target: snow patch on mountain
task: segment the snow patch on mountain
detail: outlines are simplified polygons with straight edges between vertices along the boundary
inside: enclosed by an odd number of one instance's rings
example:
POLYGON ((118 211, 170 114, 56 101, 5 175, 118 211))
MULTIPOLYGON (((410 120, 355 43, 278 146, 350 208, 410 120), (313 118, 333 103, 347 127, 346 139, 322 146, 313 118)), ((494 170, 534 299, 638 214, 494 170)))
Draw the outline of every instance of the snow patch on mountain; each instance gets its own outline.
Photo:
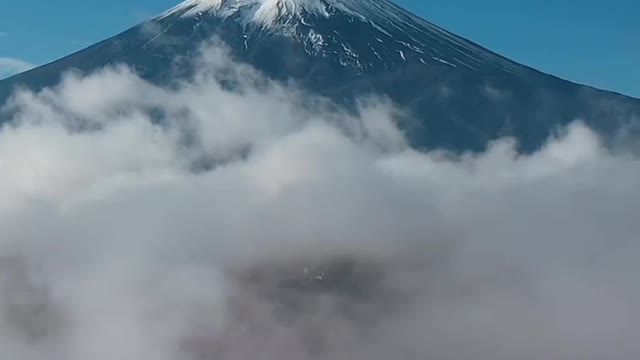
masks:
POLYGON ((446 31, 438 26, 412 14, 388 0, 187 0, 161 15, 157 20, 210 16, 249 25, 290 37, 303 44, 310 54, 325 57, 334 57, 341 65, 355 68, 362 72, 372 69, 390 69, 407 63, 420 64, 434 63, 439 66, 458 67, 477 70, 487 66, 513 73, 522 72, 522 67, 514 63, 446 31))
POLYGON ((373 0, 187 0, 166 12, 162 17, 178 14, 185 17, 205 13, 213 13, 218 16, 225 17, 242 12, 247 22, 254 22, 267 25, 272 24, 282 17, 302 17, 306 14, 311 14, 317 16, 328 17, 335 11, 362 18, 384 16, 392 6, 395 11, 399 10, 385 1, 373 0))

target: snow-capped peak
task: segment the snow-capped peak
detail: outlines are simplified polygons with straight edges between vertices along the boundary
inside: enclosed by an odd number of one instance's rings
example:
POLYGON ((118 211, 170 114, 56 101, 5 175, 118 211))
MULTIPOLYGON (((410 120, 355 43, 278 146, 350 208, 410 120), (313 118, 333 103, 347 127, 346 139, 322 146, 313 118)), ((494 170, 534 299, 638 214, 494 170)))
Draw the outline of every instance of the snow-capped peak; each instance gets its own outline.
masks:
POLYGON ((177 14, 181 16, 192 16, 202 13, 213 13, 218 16, 225 17, 242 12, 245 21, 263 24, 270 24, 280 17, 285 16, 299 16, 303 13, 326 17, 330 16, 332 9, 347 14, 364 18, 373 15, 383 15, 384 11, 390 4, 383 0, 186 0, 161 16, 164 17, 177 14))
MULTIPOLYGON (((435 63, 442 66, 476 69, 487 66, 513 72, 521 71, 519 66, 448 32, 429 22, 416 16, 396 5, 390 0, 187 0, 159 16, 158 20, 170 18, 207 18, 211 16, 247 25, 257 25, 260 30, 266 30, 295 39, 310 54, 337 59, 342 66, 350 66, 363 72, 369 69, 385 69, 408 63, 420 64, 435 63)), ((251 35, 245 33, 244 48, 248 48, 251 35)))

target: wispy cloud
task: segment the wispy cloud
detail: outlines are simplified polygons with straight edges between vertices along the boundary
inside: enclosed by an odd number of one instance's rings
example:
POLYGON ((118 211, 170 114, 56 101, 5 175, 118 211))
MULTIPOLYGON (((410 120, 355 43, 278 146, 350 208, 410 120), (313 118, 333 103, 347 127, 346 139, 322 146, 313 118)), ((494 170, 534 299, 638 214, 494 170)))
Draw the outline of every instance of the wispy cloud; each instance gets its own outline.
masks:
POLYGON ((147 9, 133 9, 131 13, 131 16, 134 21, 139 22, 143 22, 148 20, 158 14, 156 14, 156 13, 147 9))
POLYGON ((8 77, 31 69, 35 67, 35 65, 25 61, 19 59, 0 57, 0 79, 8 77))
POLYGON ((8 36, 9 34, 8 32, 0 31, 0 37, 8 36))

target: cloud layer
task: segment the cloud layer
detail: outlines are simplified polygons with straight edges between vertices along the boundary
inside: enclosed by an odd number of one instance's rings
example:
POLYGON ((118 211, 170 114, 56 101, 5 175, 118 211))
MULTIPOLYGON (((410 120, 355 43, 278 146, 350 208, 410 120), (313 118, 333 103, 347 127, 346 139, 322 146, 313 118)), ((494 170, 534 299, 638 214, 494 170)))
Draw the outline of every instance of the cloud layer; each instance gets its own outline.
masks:
MULTIPOLYGON (((12 58, 0 57, 0 79, 6 78, 19 73, 32 69, 34 65, 29 63, 22 60, 12 58)), ((3 33, 0 32, 0 36, 3 36, 3 33)))
POLYGON ((0 348, 12 358, 32 360, 243 359, 537 359, 636 359, 640 352, 638 258, 640 161, 624 149, 604 149, 595 133, 576 122, 533 155, 517 155, 509 138, 494 143, 486 153, 457 156, 437 151, 422 153, 411 150, 394 122, 395 108, 383 99, 364 99, 358 114, 348 113, 293 88, 273 84, 249 68, 234 64, 217 45, 203 49, 194 77, 169 89, 148 84, 125 67, 109 68, 85 77, 69 74, 57 88, 16 94, 3 111, 12 118, 0 131, 0 329, 0 348))

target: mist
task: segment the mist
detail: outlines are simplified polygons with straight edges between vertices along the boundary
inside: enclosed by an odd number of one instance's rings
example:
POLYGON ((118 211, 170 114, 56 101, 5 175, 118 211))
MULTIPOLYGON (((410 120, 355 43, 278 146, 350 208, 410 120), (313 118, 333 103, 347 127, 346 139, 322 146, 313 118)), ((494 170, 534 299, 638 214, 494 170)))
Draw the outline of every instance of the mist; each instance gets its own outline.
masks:
POLYGON ((640 159, 624 146, 604 145, 601 138, 578 120, 549 139, 545 146, 530 155, 519 154, 512 139, 495 140, 484 153, 451 154, 437 149, 424 152, 413 151, 396 121, 399 111, 386 98, 363 98, 357 111, 347 111, 292 86, 272 82, 253 69, 235 63, 218 43, 211 43, 193 61, 198 71, 189 79, 164 88, 144 81, 124 65, 85 75, 69 73, 58 86, 37 92, 18 90, 1 111, 10 118, 0 131, 0 348, 10 358, 29 360, 134 360, 145 358, 165 360, 318 359, 635 359, 640 355, 638 235, 640 231, 640 159))

